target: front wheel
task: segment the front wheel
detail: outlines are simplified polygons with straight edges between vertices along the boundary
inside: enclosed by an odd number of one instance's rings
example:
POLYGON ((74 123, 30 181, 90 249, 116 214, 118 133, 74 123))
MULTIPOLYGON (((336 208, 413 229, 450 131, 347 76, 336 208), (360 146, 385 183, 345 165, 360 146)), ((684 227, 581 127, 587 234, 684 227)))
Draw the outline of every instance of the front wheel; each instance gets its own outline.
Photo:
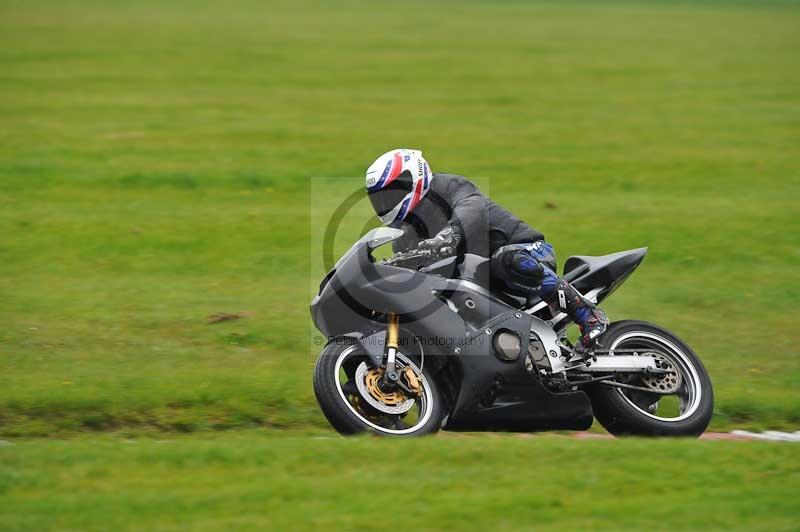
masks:
POLYGON ((704 432, 711 419, 713 411, 713 392, 710 378, 700 359, 689 346, 672 333, 656 325, 639 321, 622 321, 612 324, 599 340, 603 349, 632 351, 655 358, 659 367, 671 371, 662 374, 652 375, 637 375, 615 378, 617 382, 637 387, 637 390, 598 383, 588 389, 596 419, 613 435, 669 436, 699 436, 704 432), (653 392, 640 391, 643 387, 653 392))
POLYGON ((414 398, 399 389, 387 391, 380 384, 384 369, 372 367, 368 355, 357 345, 340 345, 334 341, 327 345, 317 360, 313 379, 315 395, 323 413, 332 426, 342 434, 353 434, 364 431, 370 431, 382 435, 411 436, 434 433, 439 430, 444 414, 442 398, 430 369, 419 366, 417 360, 398 352, 396 358, 396 366, 404 385, 417 392, 414 398))

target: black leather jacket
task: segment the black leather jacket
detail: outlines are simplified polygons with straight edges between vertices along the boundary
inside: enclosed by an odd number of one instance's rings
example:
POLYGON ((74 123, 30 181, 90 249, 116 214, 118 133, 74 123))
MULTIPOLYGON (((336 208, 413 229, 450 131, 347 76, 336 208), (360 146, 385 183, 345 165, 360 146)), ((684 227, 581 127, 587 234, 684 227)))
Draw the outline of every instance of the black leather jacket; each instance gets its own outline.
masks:
POLYGON ((488 258, 497 248, 509 244, 544 240, 544 235, 530 227, 507 210, 495 203, 481 192, 473 183, 463 176, 452 174, 437 173, 433 176, 430 189, 426 195, 408 216, 400 228, 406 233, 392 244, 395 252, 406 251, 416 247, 420 241, 431 237, 450 224, 461 236, 461 243, 458 250, 459 254, 472 253, 488 258))

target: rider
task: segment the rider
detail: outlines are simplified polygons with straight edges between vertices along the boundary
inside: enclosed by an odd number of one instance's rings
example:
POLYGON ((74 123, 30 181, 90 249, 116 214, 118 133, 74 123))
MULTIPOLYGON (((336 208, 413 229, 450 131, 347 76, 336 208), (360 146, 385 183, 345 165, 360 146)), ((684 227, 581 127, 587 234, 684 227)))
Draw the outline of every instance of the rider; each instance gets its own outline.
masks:
POLYGON ((608 323, 605 313, 557 275, 556 260, 552 245, 546 242, 543 235, 491 200, 466 178, 459 175, 439 173, 433 175, 420 150, 396 149, 383 154, 366 170, 366 183, 369 199, 383 225, 404 229, 404 235, 394 242, 394 252, 400 252, 416 248, 430 251, 438 255, 473 253, 490 259, 491 275, 508 290, 526 296, 539 296, 553 308, 565 312, 580 327, 582 345, 588 347, 606 330, 608 323))

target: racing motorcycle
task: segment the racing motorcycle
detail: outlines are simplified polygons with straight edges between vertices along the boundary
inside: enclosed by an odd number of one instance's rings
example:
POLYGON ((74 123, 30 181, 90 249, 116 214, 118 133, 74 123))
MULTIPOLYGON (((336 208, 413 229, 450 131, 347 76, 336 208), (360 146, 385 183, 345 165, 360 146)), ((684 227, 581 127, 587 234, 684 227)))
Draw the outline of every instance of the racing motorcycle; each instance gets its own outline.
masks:
MULTIPOLYGON (((674 436, 699 436, 707 427, 713 411, 713 392, 709 375, 695 352, 673 333, 655 324, 629 320, 613 322, 590 349, 571 343, 568 333, 570 318, 537 298, 527 298, 493 287, 488 259, 470 254, 440 258, 428 250, 412 250, 378 261, 372 252, 402 236, 401 230, 383 227, 369 231, 345 253, 323 279, 310 307, 314 325, 328 340, 314 368, 313 386, 320 408, 332 426, 343 435, 369 431, 383 435, 422 435, 439 431, 494 431, 587 430, 595 418, 613 435, 674 436)), ((647 247, 600 256, 572 256, 565 263, 563 277, 595 304, 611 295, 643 261, 647 247)))

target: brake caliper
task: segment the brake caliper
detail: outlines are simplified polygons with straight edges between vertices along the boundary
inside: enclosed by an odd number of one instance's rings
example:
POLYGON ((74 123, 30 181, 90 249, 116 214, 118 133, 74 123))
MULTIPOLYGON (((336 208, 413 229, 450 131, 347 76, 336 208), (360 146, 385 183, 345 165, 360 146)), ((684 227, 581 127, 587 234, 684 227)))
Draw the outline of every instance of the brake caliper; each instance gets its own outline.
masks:
POLYGON ((413 369, 409 366, 405 366, 403 370, 403 374, 405 378, 409 388, 418 395, 422 392, 422 388, 421 383, 419 379, 413 369))

